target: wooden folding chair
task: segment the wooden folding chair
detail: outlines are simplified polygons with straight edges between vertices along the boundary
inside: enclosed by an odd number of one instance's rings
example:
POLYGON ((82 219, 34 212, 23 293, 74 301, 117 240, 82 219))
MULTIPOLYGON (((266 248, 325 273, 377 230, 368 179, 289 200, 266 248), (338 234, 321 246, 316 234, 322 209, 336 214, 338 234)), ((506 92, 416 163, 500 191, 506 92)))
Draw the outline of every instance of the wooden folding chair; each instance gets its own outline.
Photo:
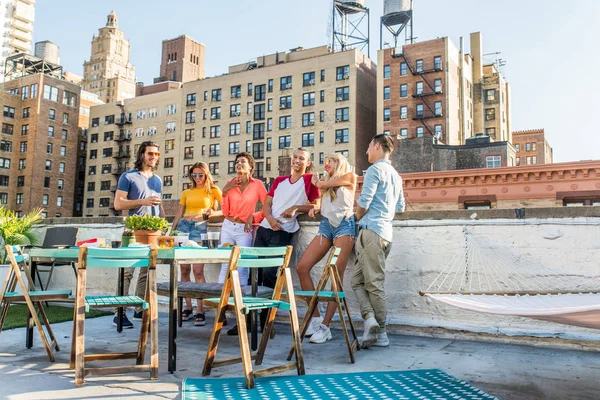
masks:
MULTIPOLYGON (((336 265, 337 259, 340 253, 340 248, 333 247, 329 254, 319 281, 314 291, 296 291, 295 296, 297 300, 307 301, 308 307, 300 328, 302 341, 319 302, 333 302, 337 304, 337 309, 340 319, 342 329, 346 341, 351 363, 355 363, 355 351, 360 350, 360 346, 347 303, 341 278, 336 265), (349 336, 345 320, 344 309, 345 309, 353 339, 349 336), (325 287, 330 280, 331 291, 324 291, 325 287)), ((291 360, 295 350, 293 346, 288 355, 287 359, 291 360)))
POLYGON ((153 245, 152 248, 132 248, 110 249, 81 247, 79 251, 76 300, 74 314, 73 337, 70 368, 75 370, 75 386, 83 385, 85 375, 96 375, 122 374, 134 372, 150 372, 150 379, 154 380, 158 378, 158 319, 156 285, 156 266, 158 251, 153 245), (112 308, 117 306, 121 307, 134 306, 140 306, 144 309, 137 351, 105 354, 85 354, 85 313, 89 311, 90 307, 102 307, 112 308), (86 296, 86 281, 87 269, 96 267, 115 268, 148 268, 147 286, 144 300, 137 296, 118 296, 112 295, 86 296), (86 368, 86 361, 102 361, 135 358, 136 365, 119 366, 99 368, 86 368), (148 335, 150 330, 150 364, 144 364, 148 335))
POLYGON ((299 327, 291 274, 288 267, 292 252, 292 246, 256 248, 233 246, 227 273, 220 298, 206 299, 206 303, 218 303, 216 317, 211 336, 202 375, 209 375, 213 367, 222 366, 242 362, 247 388, 254 388, 254 378, 279 373, 293 369, 297 369, 298 375, 304 375, 305 371, 300 338, 299 327), (289 310, 293 344, 296 350, 296 361, 291 363, 254 371, 251 364, 254 358, 256 365, 261 365, 275 318, 277 309, 289 310), (276 283, 271 299, 243 296, 237 267, 256 268, 279 267, 276 283), (215 360, 221 331, 227 310, 234 311, 238 328, 241 357, 237 357, 219 360, 215 360), (269 313, 264 327, 260 344, 256 353, 251 355, 246 328, 246 316, 251 310, 269 309, 269 313), (287 304, 281 299, 284 283, 290 300, 287 304))
POLYGON ((0 296, 0 334, 11 303, 24 303, 26 304, 39 333, 49 358, 53 362, 55 361, 54 350, 59 351, 60 349, 53 331, 47 317, 42 303, 48 301, 63 301, 69 298, 71 294, 71 290, 36 290, 28 267, 26 262, 26 258, 19 246, 12 246, 6 245, 5 248, 10 263, 10 267, 5 280, 0 296), (48 338, 42 327, 42 322, 46 329, 48 338), (16 292, 17 285, 22 292, 16 292))

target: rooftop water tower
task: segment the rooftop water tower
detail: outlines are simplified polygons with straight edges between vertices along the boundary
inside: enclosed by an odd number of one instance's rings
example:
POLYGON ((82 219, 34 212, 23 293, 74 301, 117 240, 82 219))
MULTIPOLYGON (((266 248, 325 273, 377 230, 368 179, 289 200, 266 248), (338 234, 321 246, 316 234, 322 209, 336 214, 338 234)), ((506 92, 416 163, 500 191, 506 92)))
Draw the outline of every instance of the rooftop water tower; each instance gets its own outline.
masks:
POLYGON ((384 49, 384 27, 393 36, 394 44, 394 48, 398 48, 398 38, 404 30, 405 38, 405 43, 413 43, 414 39, 413 34, 413 0, 384 0, 384 9, 380 27, 380 49, 384 49))
POLYGON ((369 33, 370 29, 369 9, 364 6, 364 0, 333 0, 332 19, 332 51, 343 51, 355 48, 362 52, 365 47, 367 48, 366 54, 369 55, 370 47, 369 33))

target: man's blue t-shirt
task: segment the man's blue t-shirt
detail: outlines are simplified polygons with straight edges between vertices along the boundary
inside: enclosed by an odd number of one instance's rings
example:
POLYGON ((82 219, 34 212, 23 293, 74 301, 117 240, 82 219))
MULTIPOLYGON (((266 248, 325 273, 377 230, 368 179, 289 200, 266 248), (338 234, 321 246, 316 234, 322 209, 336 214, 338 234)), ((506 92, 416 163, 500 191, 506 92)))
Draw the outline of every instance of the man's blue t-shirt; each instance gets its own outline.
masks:
MULTIPOLYGON (((146 178, 138 169, 133 169, 122 174, 119 179, 117 189, 123 191, 127 192, 127 200, 137 200, 144 199, 153 195, 161 197, 162 195, 162 180, 156 175, 154 175, 150 178, 146 178)), ((137 215, 141 216, 148 215, 160 215, 160 206, 142 206, 134 209, 128 210, 128 215, 137 215)))

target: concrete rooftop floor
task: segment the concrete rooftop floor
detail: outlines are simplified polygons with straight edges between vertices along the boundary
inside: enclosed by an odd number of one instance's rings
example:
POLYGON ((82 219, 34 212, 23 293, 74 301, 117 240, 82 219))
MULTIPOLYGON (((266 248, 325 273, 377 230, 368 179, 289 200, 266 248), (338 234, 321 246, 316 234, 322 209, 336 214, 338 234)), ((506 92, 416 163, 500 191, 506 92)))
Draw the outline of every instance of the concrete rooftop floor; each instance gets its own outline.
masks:
MULTIPOLYGON (((503 399, 600 399, 600 354, 596 351, 582 351, 543 346, 509 344, 468 340, 430 338, 395 334, 390 336, 390 347, 358 351, 356 364, 350 364, 342 333, 338 330, 333 330, 334 339, 322 345, 309 344, 306 340, 303 347, 307 374, 420 369, 441 369, 503 399)), ((166 313, 160 313, 160 352, 159 381, 149 381, 148 375, 87 377, 83 387, 74 387, 74 374, 68 367, 72 324, 68 322, 53 325, 62 350, 56 353, 56 362, 50 363, 36 331, 33 349, 25 349, 25 328, 3 331, 0 335, 0 398, 13 400, 36 399, 167 399, 178 398, 182 379, 186 377, 200 377, 211 327, 212 316, 205 327, 196 327, 189 321, 178 332, 178 369, 175 374, 168 373, 166 364, 168 330, 166 313)), ((117 333, 111 324, 112 316, 86 320, 86 348, 101 352, 113 351, 118 348, 132 351, 136 347, 139 323, 135 323, 136 328, 117 333)), ((268 347, 263 365, 266 367, 283 361, 291 343, 288 325, 276 323, 277 334, 268 347)), ((217 359, 238 354, 237 339, 222 333, 217 359)), ((213 369, 211 377, 242 377, 242 371, 240 364, 213 369)), ((93 363, 100 366, 108 363, 93 363)))

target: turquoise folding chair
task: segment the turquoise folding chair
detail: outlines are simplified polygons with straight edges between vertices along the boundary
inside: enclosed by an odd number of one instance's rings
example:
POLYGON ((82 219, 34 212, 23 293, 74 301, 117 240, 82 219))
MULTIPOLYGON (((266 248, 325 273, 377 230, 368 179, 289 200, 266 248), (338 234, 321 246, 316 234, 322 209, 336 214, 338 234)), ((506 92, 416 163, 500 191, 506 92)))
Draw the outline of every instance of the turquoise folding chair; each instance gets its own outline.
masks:
POLYGON ((254 378, 296 369, 299 375, 305 375, 304 361, 302 353, 298 319, 289 262, 292 254, 292 246, 280 247, 245 247, 233 246, 227 273, 220 298, 205 299, 205 302, 218 304, 215 320, 202 373, 203 377, 211 373, 212 368, 242 362, 247 388, 254 388, 254 378), (275 318, 277 309, 289 310, 293 345, 295 349, 296 358, 294 362, 260 370, 254 372, 251 363, 254 358, 256 365, 261 365, 275 318), (237 267, 256 268, 278 267, 277 279, 271 299, 247 296, 243 296, 237 267), (227 310, 234 311, 238 328, 241 357, 237 357, 219 360, 215 360, 221 331, 227 310), (247 335, 243 334, 246 330, 246 316, 250 311, 268 309, 269 313, 264 327, 260 344, 256 354, 251 354, 247 335), (284 283, 290 303, 281 300, 284 283))
POLYGON ((63 301, 68 299, 71 294, 71 290, 36 290, 28 267, 26 257, 19 246, 12 246, 6 245, 5 248, 10 263, 10 267, 5 280, 0 296, 0 334, 3 327, 10 305, 14 303, 24 303, 26 304, 41 338, 49 358, 53 362, 55 361, 54 350, 59 351, 60 349, 43 307, 43 302, 52 301, 63 301), (48 338, 44 330, 42 324, 46 327, 48 338), (18 285, 21 292, 16 292, 18 285))
POLYGON ((77 274, 77 288, 74 314, 73 337, 70 368, 75 370, 75 386, 83 385, 85 375, 98 375, 121 374, 135 372, 150 372, 150 379, 158 379, 158 320, 156 282, 156 266, 158 251, 153 245, 152 248, 129 248, 113 249, 80 247, 77 274), (85 314, 92 307, 111 307, 141 306, 144 310, 137 351, 105 354, 85 354, 85 314), (148 268, 148 273, 146 293, 144 299, 137 296, 120 296, 110 295, 86 296, 86 281, 87 269, 96 267, 113 268, 148 268), (100 368, 86 368, 86 362, 136 358, 136 365, 119 366, 100 368), (148 336, 150 330, 150 364, 144 364, 148 336))

